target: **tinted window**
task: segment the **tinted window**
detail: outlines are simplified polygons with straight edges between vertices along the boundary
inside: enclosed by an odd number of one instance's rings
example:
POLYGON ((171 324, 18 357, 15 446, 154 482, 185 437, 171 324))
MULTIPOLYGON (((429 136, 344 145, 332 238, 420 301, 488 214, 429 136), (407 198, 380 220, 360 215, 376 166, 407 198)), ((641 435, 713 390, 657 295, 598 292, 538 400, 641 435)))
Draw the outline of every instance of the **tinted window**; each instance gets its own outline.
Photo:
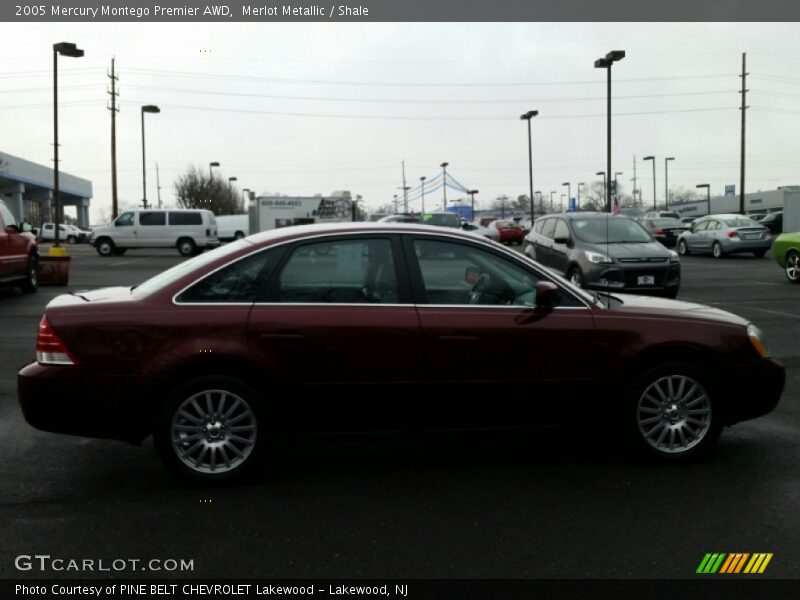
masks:
POLYGON ((132 226, 134 223, 134 212, 126 212, 118 217, 115 223, 118 226, 132 226))
POLYGON ((288 303, 398 303, 398 285, 390 240, 377 239, 337 240, 298 245, 292 251, 282 269, 276 285, 278 301, 288 303))
POLYGON ((663 218, 659 219, 655 219, 651 221, 651 225, 657 228, 670 228, 681 227, 684 225, 680 220, 671 218, 663 218))
POLYGON ((202 225, 202 215, 198 212, 169 212, 169 221, 171 225, 202 225))
POLYGON ((569 229, 565 221, 561 219, 555 219, 556 223, 555 228, 553 234, 553 238, 566 238, 570 237, 569 229))
POLYGON ((759 225, 753 220, 747 217, 738 217, 722 219, 726 226, 730 228, 747 227, 758 227, 759 225))
POLYGON ((607 218, 577 218, 572 220, 572 227, 576 237, 583 242, 595 244, 602 243, 644 243, 652 241, 650 235, 638 222, 626 217, 617 217, 607 218))
POLYGON ((696 221, 692 224, 693 230, 694 232, 702 231, 706 230, 706 229, 708 225, 709 221, 705 220, 706 221, 696 221))
POLYGON ((209 275, 180 294, 175 300, 184 303, 251 303, 255 301, 258 292, 274 268, 281 253, 279 250, 267 250, 237 261, 209 275))
POLYGON ((141 212, 139 215, 139 224, 143 226, 162 226, 166 224, 166 213, 162 212, 141 212))
POLYGON ((414 240, 414 247, 423 281, 428 304, 464 305, 508 305, 535 306, 535 286, 539 279, 537 275, 508 260, 483 249, 460 243, 426 240, 414 240))

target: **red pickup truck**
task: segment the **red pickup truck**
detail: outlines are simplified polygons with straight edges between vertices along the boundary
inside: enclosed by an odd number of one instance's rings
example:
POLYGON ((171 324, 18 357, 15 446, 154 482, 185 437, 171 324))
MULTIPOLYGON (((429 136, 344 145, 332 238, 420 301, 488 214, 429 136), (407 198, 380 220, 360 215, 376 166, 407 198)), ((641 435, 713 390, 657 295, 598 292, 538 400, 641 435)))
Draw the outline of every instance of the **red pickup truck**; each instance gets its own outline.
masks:
POLYGON ((22 229, 4 202, 0 199, 0 285, 7 285, 18 286, 24 292, 28 293, 35 292, 38 287, 38 250, 35 236, 31 233, 22 229))

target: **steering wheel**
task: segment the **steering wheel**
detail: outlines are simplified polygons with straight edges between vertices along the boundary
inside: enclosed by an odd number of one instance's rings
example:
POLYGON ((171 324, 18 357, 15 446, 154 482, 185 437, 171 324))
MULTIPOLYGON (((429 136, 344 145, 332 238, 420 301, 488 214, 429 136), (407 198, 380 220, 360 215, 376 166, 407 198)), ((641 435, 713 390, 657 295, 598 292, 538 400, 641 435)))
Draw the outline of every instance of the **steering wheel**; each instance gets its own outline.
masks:
POLYGON ((490 275, 487 273, 483 273, 479 277, 468 293, 468 304, 480 304, 483 298, 484 293, 489 285, 490 281, 490 275))

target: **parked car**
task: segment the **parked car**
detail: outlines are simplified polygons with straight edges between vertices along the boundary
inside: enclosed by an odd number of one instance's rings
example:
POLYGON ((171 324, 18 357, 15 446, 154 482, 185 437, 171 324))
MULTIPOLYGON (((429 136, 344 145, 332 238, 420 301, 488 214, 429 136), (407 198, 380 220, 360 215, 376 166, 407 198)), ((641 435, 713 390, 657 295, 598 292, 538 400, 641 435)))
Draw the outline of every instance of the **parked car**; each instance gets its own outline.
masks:
POLYGON ((217 236, 219 240, 227 242, 245 237, 249 234, 250 229, 249 224, 249 215, 245 214, 239 214, 237 215, 227 215, 215 216, 217 228, 217 236))
MULTIPOLYGON (((183 262, 139 285, 60 295, 48 303, 39 327, 35 361, 18 371, 18 398, 27 422, 42 430, 139 442, 152 432, 160 458, 177 474, 205 482, 240 476, 270 457, 270 441, 296 432, 431 430, 591 424, 606 426, 610 438, 625 437, 636 451, 669 463, 701 456, 712 448, 723 426, 764 415, 775 408, 784 388, 784 368, 770 358, 762 332, 747 320, 714 307, 638 296, 597 296, 583 291, 516 252, 457 230, 412 225, 347 224, 291 227, 262 232, 183 262)), ((603 224, 604 220, 584 216, 577 225, 603 224)), ((622 219, 612 218, 609 227, 627 229, 622 219)))
POLYGON ((519 224, 521 228, 523 233, 523 237, 527 235, 532 230, 535 219, 528 218, 520 221, 519 224))
POLYGON ((770 230, 747 217, 736 214, 719 214, 701 218, 691 224, 690 229, 679 236, 678 243, 678 252, 682 255, 694 253, 710 253, 716 258, 720 258, 727 254, 746 252, 751 252, 757 257, 763 257, 772 245, 773 240, 770 230))
POLYGON ((4 202, 0 199, 0 285, 9 286, 16 286, 26 293, 31 293, 36 291, 38 287, 38 263, 39 255, 35 236, 30 232, 31 228, 29 224, 20 225, 4 202))
POLYGON ((388 215, 380 218, 377 222, 384 223, 417 223, 420 221, 419 217, 414 215, 408 214, 396 214, 392 215, 388 215))
MULTIPOLYGON (((88 237, 85 232, 74 226, 63 223, 59 225, 59 240, 71 244, 88 241, 88 237)), ((55 224, 51 222, 45 222, 40 229, 38 238, 42 241, 55 241, 55 224)))
POLYGON ((645 213, 641 209, 633 207, 629 207, 625 208, 620 208, 619 213, 620 215, 629 217, 638 220, 643 218, 645 213))
POLYGON ((663 211, 650 211, 646 212, 643 218, 647 219, 662 218, 672 218, 680 220, 680 214, 674 211, 669 211, 665 210, 663 211))
POLYGON ((775 238, 772 249, 775 260, 784 269, 786 277, 793 283, 800 283, 800 232, 794 232, 790 233, 784 233, 775 238))
POLYGON ((783 211, 776 211, 768 214, 759 219, 758 223, 763 226, 768 228, 774 236, 783 233, 783 211))
POLYGON ((522 244, 525 236, 522 229, 517 223, 512 220, 497 219, 491 222, 488 227, 498 232, 500 242, 506 244, 522 244))
POLYGON ((478 219, 477 223, 482 226, 484 227, 488 227, 491 222, 498 219, 500 217, 494 216, 483 216, 478 219))
POLYGON ((681 233, 688 230, 689 226, 674 218, 645 218, 640 220, 641 225, 659 242, 669 248, 674 248, 681 233))
POLYGON ((112 224, 94 228, 90 240, 100 256, 123 255, 128 249, 149 248, 176 248, 182 256, 191 256, 206 249, 213 248, 219 245, 215 216, 210 210, 198 209, 166 209, 164 210, 134 210, 123 212, 112 224))
POLYGON ((443 213, 423 213, 420 217, 420 222, 427 225, 452 228, 461 228, 461 219, 456 213, 441 212, 443 213))
POLYGON ((687 217, 683 217, 679 220, 683 223, 689 225, 698 219, 699 217, 694 216, 691 216, 687 217))
POLYGON ((490 239, 496 242, 500 242, 500 232, 496 229, 487 227, 483 227, 475 223, 463 223, 462 228, 464 231, 490 239))
POLYGON ((673 298, 679 293, 681 271, 678 254, 660 244, 636 221, 627 217, 588 212, 584 213, 566 213, 544 217, 537 220, 534 229, 526 238, 525 254, 569 279, 575 286, 598 290, 660 295, 673 298))

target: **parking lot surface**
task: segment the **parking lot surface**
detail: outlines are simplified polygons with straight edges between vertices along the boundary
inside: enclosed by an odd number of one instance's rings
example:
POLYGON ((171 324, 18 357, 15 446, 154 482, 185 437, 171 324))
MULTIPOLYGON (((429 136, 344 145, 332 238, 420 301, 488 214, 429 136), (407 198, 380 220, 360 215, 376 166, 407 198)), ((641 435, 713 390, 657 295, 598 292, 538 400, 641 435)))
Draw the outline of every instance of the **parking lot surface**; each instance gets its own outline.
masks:
MULTIPOLYGON (((249 483, 218 489, 188 489, 171 478, 158 461, 149 439, 143 447, 39 432, 26 425, 16 401, 16 371, 34 357, 37 324, 49 299, 68 290, 134 284, 182 260, 175 251, 132 251, 122 257, 101 258, 88 246, 70 247, 72 266, 69 287, 43 287, 33 296, 0 289, 0 452, 5 470, 0 490, 1 549, 0 577, 29 576, 14 569, 15 555, 41 553, 67 558, 155 558, 194 559, 194 572, 169 576, 242 577, 508 578, 563 577, 690 578, 707 552, 769 552, 775 555, 763 577, 800 578, 800 522, 796 516, 800 492, 800 342, 800 287, 790 284, 769 254, 762 260, 748 256, 682 258, 683 278, 679 299, 714 305, 754 321, 766 334, 770 349, 787 368, 787 386, 778 409, 769 415, 725 430, 711 458, 696 464, 664 467, 638 462, 620 452, 606 432, 535 432, 517 435, 465 434, 428 438, 391 436, 365 439, 331 439, 289 443, 275 455, 274 468, 249 483)), ((34 576, 61 576, 65 573, 30 573, 34 576)))

